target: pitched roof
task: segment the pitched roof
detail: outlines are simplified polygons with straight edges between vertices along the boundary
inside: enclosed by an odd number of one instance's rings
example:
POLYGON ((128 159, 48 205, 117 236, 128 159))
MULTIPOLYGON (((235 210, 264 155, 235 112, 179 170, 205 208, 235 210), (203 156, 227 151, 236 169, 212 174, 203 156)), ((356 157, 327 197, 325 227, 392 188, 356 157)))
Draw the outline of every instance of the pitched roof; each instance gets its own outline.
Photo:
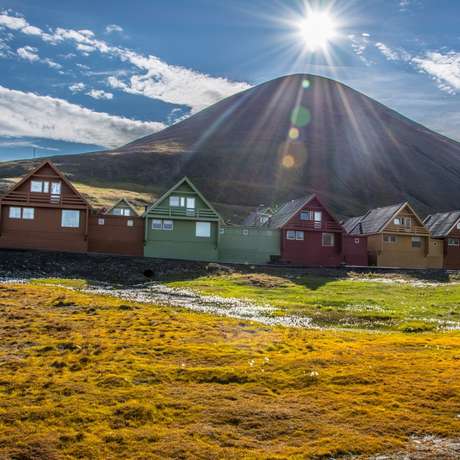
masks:
POLYGON ((453 228, 460 220, 460 211, 451 211, 443 213, 438 213, 431 215, 427 216, 424 222, 425 225, 431 233, 433 237, 437 238, 446 237, 450 233, 453 228))
POLYGON ((10 192, 14 191, 22 185, 41 169, 46 166, 49 166, 55 173, 72 191, 76 195, 89 207, 91 206, 87 199, 77 190, 69 179, 65 176, 63 172, 58 169, 50 160, 45 160, 36 167, 29 172, 18 182, 12 185, 3 196, 2 198, 6 197, 10 192))
POLYGON ((104 212, 104 214, 109 214, 117 207, 122 203, 126 204, 132 211, 134 214, 134 216, 138 216, 138 213, 134 206, 125 198, 123 197, 114 204, 111 208, 104 212))
POLYGON ((280 228, 286 224, 296 213, 302 209, 302 207, 312 200, 315 197, 314 193, 304 197, 289 201, 281 205, 274 213, 266 224, 271 228, 280 228))
POLYGON ((223 220, 219 213, 215 209, 212 205, 201 193, 195 186, 188 177, 184 176, 181 180, 178 181, 175 185, 170 188, 162 195, 152 204, 146 209, 142 216, 143 217, 147 217, 149 212, 150 211, 158 206, 167 196, 184 183, 186 183, 201 199, 211 210, 215 213, 219 220, 223 221, 223 220))
POLYGON ((364 234, 372 234, 379 233, 393 216, 402 208, 408 204, 406 202, 394 205, 372 209, 364 215, 360 217, 349 219, 344 225, 348 233, 355 235, 364 234))
POLYGON ((251 212, 243 221, 241 225, 250 227, 251 226, 261 226, 260 222, 258 218, 261 215, 265 215, 269 217, 273 214, 273 212, 271 208, 267 207, 260 207, 256 210, 251 212))

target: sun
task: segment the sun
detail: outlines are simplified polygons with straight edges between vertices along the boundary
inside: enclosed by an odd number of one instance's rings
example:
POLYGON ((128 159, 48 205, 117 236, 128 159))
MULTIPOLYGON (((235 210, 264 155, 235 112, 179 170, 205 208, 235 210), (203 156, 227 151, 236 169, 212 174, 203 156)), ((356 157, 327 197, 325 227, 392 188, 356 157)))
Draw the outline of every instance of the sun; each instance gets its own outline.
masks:
POLYGON ((311 51, 317 51, 323 49, 323 50, 337 37, 337 23, 328 11, 310 11, 303 20, 299 21, 297 25, 301 36, 303 39, 306 47, 311 51))

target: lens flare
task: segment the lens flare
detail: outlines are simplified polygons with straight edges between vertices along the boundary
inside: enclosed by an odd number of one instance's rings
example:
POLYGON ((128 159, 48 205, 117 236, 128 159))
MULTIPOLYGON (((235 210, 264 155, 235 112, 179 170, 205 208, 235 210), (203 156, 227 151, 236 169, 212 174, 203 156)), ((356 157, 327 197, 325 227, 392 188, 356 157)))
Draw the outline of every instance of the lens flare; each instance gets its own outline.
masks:
POLYGON ((291 124, 297 127, 303 127, 309 124, 311 119, 311 115, 310 111, 306 108, 302 106, 298 106, 292 111, 291 118, 291 124))
POLYGON ((289 138, 292 140, 297 140, 300 134, 299 131, 296 127, 291 127, 289 131, 289 138))

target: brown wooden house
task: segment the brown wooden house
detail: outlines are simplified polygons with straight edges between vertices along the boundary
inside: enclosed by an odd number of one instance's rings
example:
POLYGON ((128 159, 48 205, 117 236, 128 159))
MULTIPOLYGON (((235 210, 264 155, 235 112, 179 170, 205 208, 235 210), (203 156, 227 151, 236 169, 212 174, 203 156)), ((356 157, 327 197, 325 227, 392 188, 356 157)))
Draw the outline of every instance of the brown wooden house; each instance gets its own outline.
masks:
POLYGON ((93 252, 133 256, 143 256, 144 248, 145 230, 144 219, 140 217, 132 204, 123 197, 109 209, 107 211, 91 214, 89 222, 89 243, 88 248, 89 252, 93 252))
POLYGON ((443 248, 439 241, 431 238, 429 230, 425 226, 420 218, 409 204, 406 202, 390 206, 370 210, 365 215, 348 220, 345 224, 346 230, 353 236, 364 235, 368 237, 368 245, 369 265, 399 268, 441 268, 443 264, 443 248))
POLYGON ((17 248, 77 252, 86 252, 88 248, 88 228, 90 208, 89 204, 62 173, 50 161, 46 161, 24 177, 5 194, 0 200, 0 248, 17 248))
POLYGON ((427 216, 424 222, 425 226, 429 229, 433 238, 438 239, 443 246, 444 256, 444 267, 448 269, 460 269, 460 211, 450 211, 452 212, 439 213, 427 216))

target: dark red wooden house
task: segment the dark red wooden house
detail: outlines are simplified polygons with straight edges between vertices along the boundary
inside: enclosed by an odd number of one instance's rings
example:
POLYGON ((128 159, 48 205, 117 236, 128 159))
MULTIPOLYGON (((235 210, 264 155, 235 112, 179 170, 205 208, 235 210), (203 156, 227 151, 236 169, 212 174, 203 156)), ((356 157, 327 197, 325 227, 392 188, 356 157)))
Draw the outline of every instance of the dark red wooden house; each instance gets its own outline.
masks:
POLYGON ((271 216, 267 224, 271 228, 280 229, 281 247, 281 262, 304 266, 321 266, 334 267, 345 263, 349 265, 367 265, 367 240, 364 236, 355 238, 348 235, 342 226, 320 201, 316 195, 311 195, 285 203, 271 216))
POLYGON ((49 161, 45 161, 12 187, 0 200, 0 248, 17 248, 77 252, 86 252, 88 248, 88 228, 90 208, 89 204, 62 173, 49 161))
POLYGON ((89 243, 88 248, 89 252, 93 252, 124 255, 131 256, 143 256, 144 248, 145 222, 143 218, 139 216, 133 205, 127 200, 123 198, 107 211, 94 214, 90 216, 89 225, 89 243))
POLYGON ((427 216, 424 222, 425 225, 430 232, 432 237, 443 241, 444 259, 444 268, 455 270, 460 269, 460 211, 450 211, 452 212, 439 213, 427 216))

